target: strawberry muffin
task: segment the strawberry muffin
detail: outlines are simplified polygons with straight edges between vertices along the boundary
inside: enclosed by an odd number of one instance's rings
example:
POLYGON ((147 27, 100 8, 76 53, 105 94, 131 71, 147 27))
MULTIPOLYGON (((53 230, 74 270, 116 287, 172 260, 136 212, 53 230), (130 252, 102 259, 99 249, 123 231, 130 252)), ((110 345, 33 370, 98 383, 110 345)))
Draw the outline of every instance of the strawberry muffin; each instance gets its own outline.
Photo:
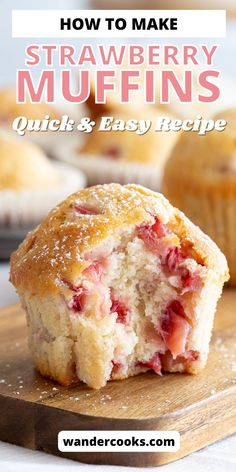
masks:
POLYGON ((43 119, 47 113, 52 116, 51 117, 56 119, 60 117, 59 113, 53 105, 45 103, 41 103, 35 104, 27 100, 26 103, 16 103, 16 91, 14 87, 7 87, 0 90, 0 122, 3 126, 5 124, 11 125, 14 118, 18 116, 24 115, 29 119, 43 119))
POLYGON ((175 205, 185 212, 188 217, 213 239, 224 253, 229 263, 230 275, 230 283, 236 286, 236 244, 235 240, 236 218, 236 108, 230 108, 217 114, 214 119, 223 119, 228 122, 224 132, 212 131, 201 137, 195 133, 187 133, 183 132, 166 165, 164 174, 162 190, 173 205, 175 205))
POLYGON ((165 114, 150 107, 144 107, 142 111, 120 110, 116 108, 110 109, 109 113, 103 116, 113 118, 112 124, 119 126, 118 122, 122 120, 126 123, 130 120, 142 120, 150 123, 150 129, 144 134, 139 134, 134 131, 127 130, 123 131, 116 130, 106 131, 99 130, 102 115, 96 117, 96 126, 92 133, 83 136, 83 141, 79 146, 74 140, 70 146, 66 146, 60 145, 55 148, 55 156, 64 161, 72 163, 79 167, 86 175, 90 185, 114 182, 125 184, 130 182, 141 184, 158 191, 160 188, 164 165, 178 138, 178 133, 174 132, 155 131, 156 121, 161 117, 165 117, 165 114))
POLYGON ((44 216, 58 203, 73 192, 82 187, 85 183, 84 175, 68 166, 50 161, 42 149, 35 144, 24 139, 20 139, 14 138, 10 133, 0 132, 0 227, 7 227, 11 226, 20 227, 32 226, 39 223, 44 216))
MULTIPOLYGON (((175 74, 176 78, 181 85, 184 92, 185 88, 185 82, 186 66, 178 65, 173 63, 167 66, 163 64, 161 66, 157 64, 150 67, 151 70, 154 70, 154 77, 155 103, 147 105, 151 108, 158 111, 162 110, 163 116, 174 116, 174 118, 186 119, 201 114, 204 116, 209 116, 209 113, 212 114, 212 105, 208 103, 201 103, 197 101, 198 95, 204 91, 199 83, 198 77, 200 72, 204 69, 203 65, 195 66, 188 65, 187 70, 192 72, 192 94, 193 100, 189 103, 181 102, 173 86, 170 86, 170 93, 169 102, 164 104, 160 101, 162 86, 162 72, 166 72, 170 71, 175 74)), ((121 114, 126 111, 139 111, 145 109, 145 96, 144 92, 147 80, 145 75, 148 68, 147 63, 138 66, 140 75, 140 81, 142 85, 139 90, 130 91, 130 103, 121 103, 120 90, 121 88, 120 75, 111 78, 111 83, 115 84, 114 90, 108 90, 105 103, 96 104, 96 91, 95 78, 91 69, 90 84, 90 94, 86 102, 86 104, 92 113, 94 117, 110 114, 114 109, 121 114)), ((123 67, 127 70, 133 71, 133 67, 129 65, 125 60, 123 67)))
POLYGON ((111 184, 88 188, 72 195, 52 211, 39 227, 30 234, 11 258, 11 281, 17 290, 27 315, 30 348, 35 365, 42 375, 49 377, 66 386, 80 380, 96 390, 102 387, 111 379, 123 379, 151 369, 160 376, 164 371, 198 373, 206 364, 215 309, 224 283, 228 278, 228 270, 225 258, 216 245, 161 195, 139 186, 111 184))
MULTIPOLYGON (((16 103, 16 91, 15 87, 7 87, 0 89, 0 127, 7 130, 8 132, 11 131, 14 119, 21 116, 25 117, 29 120, 43 120, 47 115, 52 119, 61 120, 61 113, 54 105, 42 102, 40 103, 32 103, 28 98, 26 103, 16 103)), ((27 139, 29 139, 42 147, 45 151, 50 153, 53 146, 58 141, 58 133, 54 133, 49 131, 45 132, 26 132, 27 139)))

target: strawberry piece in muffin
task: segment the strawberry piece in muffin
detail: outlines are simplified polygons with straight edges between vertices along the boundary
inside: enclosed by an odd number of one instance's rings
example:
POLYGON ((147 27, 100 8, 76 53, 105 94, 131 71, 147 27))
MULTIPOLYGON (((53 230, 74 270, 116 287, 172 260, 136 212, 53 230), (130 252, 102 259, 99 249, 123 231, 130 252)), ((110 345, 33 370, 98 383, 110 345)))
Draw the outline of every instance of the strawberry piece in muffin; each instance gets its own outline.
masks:
POLYGON ((114 299, 112 300, 111 313, 117 313, 117 321, 119 321, 121 323, 125 324, 129 322, 130 316, 129 310, 125 307, 124 303, 122 303, 117 300, 114 299))
POLYGON ((185 352, 185 348, 188 335, 191 327, 189 323, 186 318, 184 310, 181 304, 178 300, 173 300, 167 306, 161 323, 160 332, 165 344, 172 354, 174 359, 179 355, 185 352))
POLYGON ((76 290, 76 293, 71 300, 68 305, 69 308, 75 313, 80 313, 82 312, 84 308, 86 295, 89 293, 85 289, 81 287, 80 289, 76 290))

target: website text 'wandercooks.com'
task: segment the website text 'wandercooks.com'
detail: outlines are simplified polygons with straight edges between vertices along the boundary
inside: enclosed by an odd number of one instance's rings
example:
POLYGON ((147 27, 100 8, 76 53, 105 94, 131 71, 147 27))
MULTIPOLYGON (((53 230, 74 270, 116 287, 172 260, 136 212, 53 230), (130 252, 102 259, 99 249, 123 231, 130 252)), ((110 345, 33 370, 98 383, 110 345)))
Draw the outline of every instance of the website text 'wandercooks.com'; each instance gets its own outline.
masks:
POLYGON ((58 435, 58 449, 62 452, 84 452, 88 451, 95 452, 103 451, 108 452, 143 452, 147 451, 156 452, 164 452, 162 451, 174 452, 180 449, 180 437, 179 432, 175 431, 61 431, 58 435))

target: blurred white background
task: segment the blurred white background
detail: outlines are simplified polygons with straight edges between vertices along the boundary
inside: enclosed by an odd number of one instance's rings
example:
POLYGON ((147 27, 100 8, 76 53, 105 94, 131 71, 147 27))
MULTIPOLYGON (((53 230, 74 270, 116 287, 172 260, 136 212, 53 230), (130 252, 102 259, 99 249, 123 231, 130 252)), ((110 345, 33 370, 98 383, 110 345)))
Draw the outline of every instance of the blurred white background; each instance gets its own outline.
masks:
MULTIPOLYGON (((89 8, 90 4, 90 0, 41 0, 33 2, 29 0, 0 0, 0 57, 2 66, 0 72, 0 86, 4 85, 15 84, 16 69, 23 67, 24 63, 24 50, 26 45, 29 44, 29 39, 12 39, 11 34, 11 10, 15 9, 24 10, 36 10, 69 9, 77 9, 89 8)), ((54 39, 54 43, 61 43, 64 41, 54 39)), ((45 40, 44 43, 51 43, 52 39, 50 40, 45 40)))
MULTIPOLYGON (((0 86, 4 85, 15 84, 16 68, 22 68, 24 64, 24 50, 26 45, 29 44, 29 39, 11 39, 11 9, 75 9, 79 8, 84 9, 89 8, 89 0, 33 0, 35 1, 27 0, 0 0, 0 57, 1 61, 0 80, 0 86)), ((51 43, 53 40, 45 40, 44 43, 51 43)), ((54 40, 55 43, 59 42, 61 43, 64 41, 58 40, 54 40)))

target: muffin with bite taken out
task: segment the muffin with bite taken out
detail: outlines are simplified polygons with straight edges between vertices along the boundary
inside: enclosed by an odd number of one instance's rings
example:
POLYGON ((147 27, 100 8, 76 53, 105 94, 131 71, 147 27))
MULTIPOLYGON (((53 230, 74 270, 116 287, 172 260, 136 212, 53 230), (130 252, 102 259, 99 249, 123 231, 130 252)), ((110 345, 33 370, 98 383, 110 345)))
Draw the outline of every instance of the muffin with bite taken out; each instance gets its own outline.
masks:
POLYGON ((20 247, 12 254, 10 277, 19 294, 27 315, 30 348, 35 365, 42 375, 49 377, 64 385, 69 385, 79 380, 96 389, 102 388, 110 379, 123 379, 151 369, 159 376, 163 371, 198 373, 206 364, 215 309, 224 283, 228 278, 228 270, 225 258, 216 245, 161 195, 139 186, 111 184, 87 188, 72 195, 54 209, 35 231, 30 233, 20 247))

